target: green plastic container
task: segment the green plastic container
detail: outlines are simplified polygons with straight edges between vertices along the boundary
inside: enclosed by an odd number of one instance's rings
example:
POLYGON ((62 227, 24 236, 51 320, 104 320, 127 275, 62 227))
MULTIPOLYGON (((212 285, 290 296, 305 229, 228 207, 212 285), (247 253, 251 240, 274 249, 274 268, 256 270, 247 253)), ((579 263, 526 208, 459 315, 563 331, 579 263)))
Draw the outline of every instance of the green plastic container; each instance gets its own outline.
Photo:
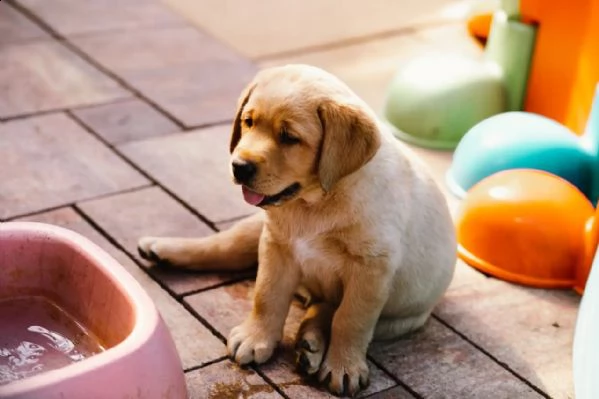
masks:
POLYGON ((477 60, 455 55, 439 55, 417 58, 400 69, 391 83, 384 109, 384 117, 395 129, 395 134, 399 139, 424 147, 439 149, 454 149, 466 132, 482 120, 501 112, 521 110, 526 92, 526 84, 535 41, 536 27, 509 19, 505 11, 498 11, 494 15, 488 42, 483 60, 477 60))

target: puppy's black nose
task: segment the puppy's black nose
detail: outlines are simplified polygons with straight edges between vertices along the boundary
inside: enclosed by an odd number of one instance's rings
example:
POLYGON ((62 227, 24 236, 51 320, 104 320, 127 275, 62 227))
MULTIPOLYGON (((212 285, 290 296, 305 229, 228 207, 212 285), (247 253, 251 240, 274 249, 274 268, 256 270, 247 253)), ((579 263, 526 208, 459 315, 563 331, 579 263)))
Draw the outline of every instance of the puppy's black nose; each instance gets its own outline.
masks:
POLYGON ((254 163, 242 160, 234 160, 232 163, 233 174, 235 178, 239 183, 246 184, 250 182, 255 175, 257 170, 256 166, 254 163))

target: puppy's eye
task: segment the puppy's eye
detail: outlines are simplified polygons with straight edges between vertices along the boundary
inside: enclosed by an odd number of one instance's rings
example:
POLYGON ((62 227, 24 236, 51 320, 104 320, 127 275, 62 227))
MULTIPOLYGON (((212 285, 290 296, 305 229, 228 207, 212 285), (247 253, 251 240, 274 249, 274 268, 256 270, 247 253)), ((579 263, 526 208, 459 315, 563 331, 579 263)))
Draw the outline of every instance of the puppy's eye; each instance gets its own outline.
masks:
POLYGON ((288 145, 292 145, 300 143, 300 141, 298 138, 291 136, 287 130, 288 129, 283 128, 280 133, 280 140, 282 144, 288 145))
POLYGON ((249 117, 245 117, 247 118, 244 118, 243 122, 247 127, 251 128, 253 125, 253 119, 249 117))

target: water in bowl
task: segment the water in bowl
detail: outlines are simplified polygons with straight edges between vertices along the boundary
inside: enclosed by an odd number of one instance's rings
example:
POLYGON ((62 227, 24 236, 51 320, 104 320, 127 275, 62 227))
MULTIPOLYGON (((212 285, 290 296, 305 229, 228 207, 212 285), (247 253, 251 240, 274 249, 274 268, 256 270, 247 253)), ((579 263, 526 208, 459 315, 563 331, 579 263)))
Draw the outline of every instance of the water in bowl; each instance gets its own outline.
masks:
POLYGON ((60 368, 79 361, 104 350, 99 340, 69 314, 54 303, 43 297, 19 297, 0 300, 0 385, 5 384, 47 371, 60 368))

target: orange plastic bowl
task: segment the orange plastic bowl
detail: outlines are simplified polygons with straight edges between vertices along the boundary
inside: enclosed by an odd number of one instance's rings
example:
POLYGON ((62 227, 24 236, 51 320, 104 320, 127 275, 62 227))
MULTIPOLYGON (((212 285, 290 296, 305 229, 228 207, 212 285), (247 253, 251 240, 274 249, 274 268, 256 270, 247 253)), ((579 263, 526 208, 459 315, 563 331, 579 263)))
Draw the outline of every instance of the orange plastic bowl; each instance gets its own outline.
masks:
POLYGON ((470 265, 485 273, 507 281, 542 288, 574 288, 582 294, 597 245, 597 225, 594 221, 595 211, 590 201, 574 186, 565 180, 543 171, 518 169, 500 172, 490 176, 480 182, 469 191, 458 212, 456 223, 459 246, 458 251, 460 258, 470 265))

